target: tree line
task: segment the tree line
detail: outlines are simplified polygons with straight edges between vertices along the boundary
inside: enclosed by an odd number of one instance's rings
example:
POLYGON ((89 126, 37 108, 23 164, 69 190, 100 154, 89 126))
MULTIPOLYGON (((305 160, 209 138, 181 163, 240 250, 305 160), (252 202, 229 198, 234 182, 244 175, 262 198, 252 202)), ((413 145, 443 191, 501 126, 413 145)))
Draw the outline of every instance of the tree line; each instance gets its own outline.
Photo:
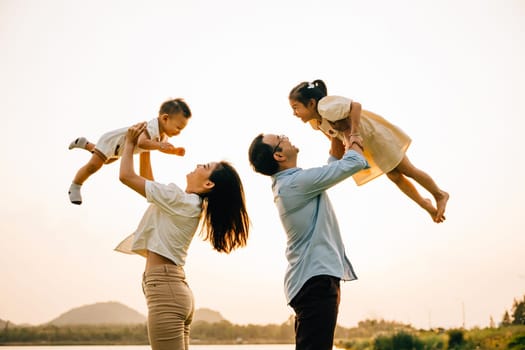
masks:
MULTIPOLYGON (((473 349, 515 349, 525 350, 525 294, 522 300, 515 299, 510 312, 506 310, 501 321, 497 327, 491 322, 490 327, 483 329, 449 329, 417 330, 410 325, 382 320, 366 320, 358 323, 358 327, 348 328, 337 326, 335 334, 338 346, 351 350, 444 349, 468 350, 473 349)), ((0 330, 0 345, 149 345, 146 324, 126 325, 88 325, 66 326, 43 325, 39 326, 16 326, 8 322, 0 330)), ((294 320, 292 315, 287 321, 281 324, 255 325, 238 325, 225 321, 214 323, 199 321, 192 324, 191 335, 191 342, 195 344, 274 343, 285 344, 294 342, 294 320)))
POLYGON ((501 322, 501 326, 518 325, 525 325, 525 294, 522 300, 514 299, 510 314, 506 309, 501 322))
MULTIPOLYGON (((16 326, 6 323, 0 333, 0 345, 32 344, 37 345, 145 345, 149 344, 146 324, 128 325, 92 325, 58 326, 52 325, 30 326, 16 326)), ((292 323, 286 322, 280 325, 275 324, 263 325, 238 325, 225 321, 214 323, 199 321, 192 324, 191 333, 191 339, 192 343, 278 343, 282 344, 294 342, 294 331, 292 323)))
POLYGON ((402 325, 386 321, 368 320, 359 322, 359 327, 346 330, 340 330, 344 333, 339 336, 338 346, 350 350, 472 350, 482 349, 487 350, 497 350, 501 349, 516 350, 525 350, 525 294, 522 300, 515 299, 510 312, 505 310, 501 322, 496 327, 491 316, 490 327, 483 329, 476 328, 468 330, 460 328, 447 330, 440 328, 429 330, 417 330, 408 325, 402 325))

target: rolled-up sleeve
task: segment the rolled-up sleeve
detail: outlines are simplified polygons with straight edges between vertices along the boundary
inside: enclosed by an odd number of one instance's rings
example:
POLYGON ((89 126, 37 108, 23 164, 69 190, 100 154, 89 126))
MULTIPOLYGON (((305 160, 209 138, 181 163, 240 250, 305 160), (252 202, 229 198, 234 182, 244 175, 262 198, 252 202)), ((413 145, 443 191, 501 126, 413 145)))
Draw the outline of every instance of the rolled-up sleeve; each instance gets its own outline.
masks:
POLYGON ((363 169, 367 169, 369 166, 365 158, 360 154, 353 150, 348 150, 341 159, 329 159, 329 163, 325 166, 306 169, 298 174, 294 181, 294 187, 297 191, 311 195, 316 195, 333 186, 363 169))

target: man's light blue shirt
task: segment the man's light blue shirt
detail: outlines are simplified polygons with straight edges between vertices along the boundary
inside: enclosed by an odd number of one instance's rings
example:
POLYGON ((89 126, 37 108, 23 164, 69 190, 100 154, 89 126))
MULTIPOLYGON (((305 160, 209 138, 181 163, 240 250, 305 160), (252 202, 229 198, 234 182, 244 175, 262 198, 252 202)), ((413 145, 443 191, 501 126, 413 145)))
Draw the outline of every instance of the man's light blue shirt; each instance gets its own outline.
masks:
POLYGON ((331 157, 327 165, 308 169, 292 168, 284 170, 272 176, 272 188, 275 202, 283 226, 287 236, 286 257, 288 261, 288 265, 284 281, 284 285, 287 303, 289 303, 309 278, 320 275, 329 275, 348 281, 358 279, 346 254, 338 223, 326 190, 337 184, 357 172, 368 167, 365 158, 353 150, 348 150, 340 160, 331 157))

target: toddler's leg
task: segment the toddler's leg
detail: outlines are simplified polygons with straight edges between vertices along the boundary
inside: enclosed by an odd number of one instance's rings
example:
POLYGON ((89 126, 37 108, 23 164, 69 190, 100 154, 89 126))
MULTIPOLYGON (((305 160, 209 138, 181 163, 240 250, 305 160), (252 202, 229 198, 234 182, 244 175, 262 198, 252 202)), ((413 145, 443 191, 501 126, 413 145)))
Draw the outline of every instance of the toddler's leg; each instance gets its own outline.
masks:
POLYGON ((70 200, 73 204, 81 205, 82 201, 80 190, 82 185, 86 179, 100 169, 104 163, 104 160, 98 154, 94 153, 88 163, 79 169, 70 187, 68 192, 70 200))
POLYGON ((78 205, 80 205, 82 203, 82 199, 80 189, 81 189, 81 185, 73 183, 72 183, 69 188, 68 193, 71 203, 78 205))
MULTIPOLYGON (((432 194, 436 203, 435 213, 429 212, 433 218, 434 221, 438 223, 443 222, 445 218, 444 214, 449 197, 448 193, 440 189, 431 177, 425 172, 417 168, 409 161, 408 157, 405 156, 399 165, 395 169, 400 173, 413 179, 424 188, 432 194)), ((407 195, 417 202, 418 201, 408 194, 407 195)), ((418 193, 419 198, 421 198, 418 193)))
POLYGON ((95 146, 94 144, 89 142, 85 137, 79 137, 71 142, 69 146, 69 148, 70 150, 74 148, 79 148, 87 150, 90 152, 92 152, 95 146))

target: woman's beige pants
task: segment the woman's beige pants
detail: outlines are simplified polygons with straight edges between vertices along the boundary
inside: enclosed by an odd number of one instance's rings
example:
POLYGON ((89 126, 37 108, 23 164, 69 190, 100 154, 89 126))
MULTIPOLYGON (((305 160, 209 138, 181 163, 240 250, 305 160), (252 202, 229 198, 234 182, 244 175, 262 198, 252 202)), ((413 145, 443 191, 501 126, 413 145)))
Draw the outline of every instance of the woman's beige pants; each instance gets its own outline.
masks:
POLYGON ((142 284, 148 307, 148 334, 151 346, 153 350, 185 350, 189 349, 189 337, 190 327, 194 312, 194 301, 192 292, 185 279, 185 274, 182 267, 174 265, 157 265, 144 272, 142 284))

